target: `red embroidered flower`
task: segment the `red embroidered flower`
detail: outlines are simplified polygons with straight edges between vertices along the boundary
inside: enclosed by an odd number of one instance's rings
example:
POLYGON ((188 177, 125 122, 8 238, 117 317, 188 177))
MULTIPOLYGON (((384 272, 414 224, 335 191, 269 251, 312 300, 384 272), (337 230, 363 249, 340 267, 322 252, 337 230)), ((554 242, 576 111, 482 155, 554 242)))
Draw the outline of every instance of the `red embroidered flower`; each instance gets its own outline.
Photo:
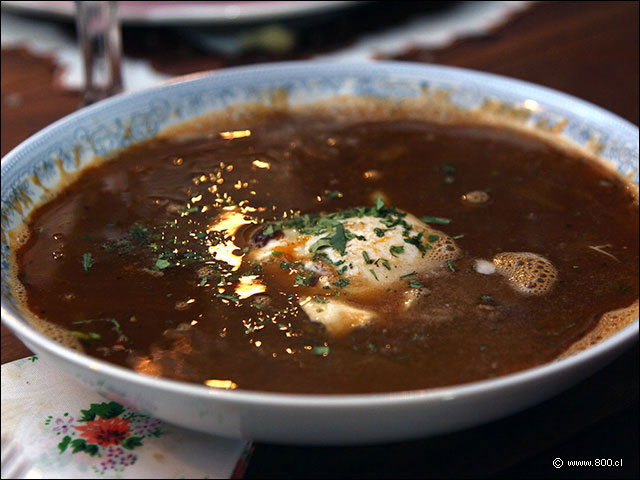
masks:
POLYGON ((124 439, 130 436, 129 427, 129 420, 116 417, 109 419, 105 419, 99 418, 95 420, 86 422, 85 426, 75 426, 75 429, 81 431, 81 436, 87 439, 87 443, 95 443, 102 446, 117 445, 121 444, 124 439))

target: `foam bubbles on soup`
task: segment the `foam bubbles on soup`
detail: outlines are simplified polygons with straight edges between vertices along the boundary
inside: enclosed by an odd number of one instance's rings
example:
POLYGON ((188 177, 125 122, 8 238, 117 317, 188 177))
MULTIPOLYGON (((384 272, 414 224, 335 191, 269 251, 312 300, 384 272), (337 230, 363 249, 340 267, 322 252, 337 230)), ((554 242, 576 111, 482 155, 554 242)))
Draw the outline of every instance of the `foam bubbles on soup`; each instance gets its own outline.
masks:
POLYGON ((553 264, 545 258, 537 254, 528 252, 505 252, 495 256, 493 259, 498 274, 505 276, 516 290, 527 295, 541 295, 546 293, 551 289, 557 278, 557 271, 553 264))

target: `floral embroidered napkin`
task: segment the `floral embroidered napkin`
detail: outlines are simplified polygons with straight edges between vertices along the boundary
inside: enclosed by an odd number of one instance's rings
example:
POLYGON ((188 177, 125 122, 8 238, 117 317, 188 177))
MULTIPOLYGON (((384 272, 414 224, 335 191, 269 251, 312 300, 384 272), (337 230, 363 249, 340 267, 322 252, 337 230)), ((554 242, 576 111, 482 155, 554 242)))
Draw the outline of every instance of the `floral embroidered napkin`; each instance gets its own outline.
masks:
POLYGON ((2 478, 237 478, 242 476, 251 450, 250 442, 210 436, 173 426, 134 412, 113 401, 109 401, 66 376, 61 370, 34 356, 2 365, 2 408, 1 421, 2 443, 2 478))

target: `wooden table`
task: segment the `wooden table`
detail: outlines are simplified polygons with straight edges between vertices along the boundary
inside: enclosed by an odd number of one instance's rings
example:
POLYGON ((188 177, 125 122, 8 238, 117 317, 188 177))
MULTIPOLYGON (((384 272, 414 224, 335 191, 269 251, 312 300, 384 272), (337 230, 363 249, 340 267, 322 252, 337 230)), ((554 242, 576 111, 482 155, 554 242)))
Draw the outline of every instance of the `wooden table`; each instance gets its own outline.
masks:
MULTIPOLYGON (((601 371, 545 403, 499 421, 468 430, 417 441, 362 447, 304 447, 257 444, 246 475, 250 478, 282 476, 293 477, 481 477, 638 478, 638 343, 601 371), (623 459, 623 467, 553 468, 551 462, 555 458, 582 460, 600 458, 623 459)), ((396 57, 401 60, 459 66, 511 76, 555 88, 593 102, 638 125, 638 2, 553 2, 536 4, 486 36, 464 39, 439 50, 410 50, 396 57)), ((316 52, 333 49, 351 42, 363 33, 402 23, 418 11, 440 8, 456 8, 442 3, 413 3, 395 2, 358 8, 336 20, 320 22, 305 30, 295 51, 279 55, 248 53, 236 58, 205 54, 183 41, 173 30, 156 28, 124 30, 127 54, 151 60, 157 69, 174 75, 238 64, 307 57, 316 52)), ((78 107, 79 94, 56 89, 54 67, 49 59, 36 57, 21 49, 2 50, 2 112, 1 145, 2 156, 31 134, 78 107)), ((2 326, 2 364, 30 354, 26 347, 2 326)))

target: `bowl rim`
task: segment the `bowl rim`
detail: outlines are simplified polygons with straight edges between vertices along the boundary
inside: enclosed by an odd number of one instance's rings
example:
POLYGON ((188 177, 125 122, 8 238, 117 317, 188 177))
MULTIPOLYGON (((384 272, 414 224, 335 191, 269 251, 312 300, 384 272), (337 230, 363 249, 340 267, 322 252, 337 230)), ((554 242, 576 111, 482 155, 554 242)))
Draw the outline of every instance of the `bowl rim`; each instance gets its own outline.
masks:
MULTIPOLYGON (((312 408, 377 407, 400 404, 405 405, 431 401, 444 401, 522 386, 540 379, 563 373, 608 353, 622 352, 638 338, 639 319, 597 344, 564 358, 558 359, 535 367, 494 378, 441 387, 380 393, 338 394, 285 393, 242 389, 229 390, 213 388, 200 384, 145 375, 68 348, 44 335, 20 318, 20 313, 3 298, 0 306, 2 322, 21 339, 25 338, 43 352, 63 359, 84 370, 90 369, 101 375, 131 384, 137 384, 160 391, 237 403, 297 408, 312 408)), ((463 68, 437 65, 422 65, 409 62, 387 61, 338 62, 314 60, 304 60, 250 65, 184 75, 136 92, 122 93, 73 112, 58 120, 23 141, 4 156, 1 161, 3 169, 23 150, 46 135, 79 116, 89 117, 104 106, 153 94, 159 94, 178 85, 194 83, 212 77, 222 79, 240 74, 273 70, 284 73, 289 69, 309 69, 310 74, 328 67, 357 75, 369 69, 371 74, 377 71, 417 74, 422 70, 426 76, 430 70, 498 84, 503 87, 514 84, 545 97, 544 103, 551 105, 561 102, 566 106, 562 110, 586 109, 597 117, 605 117, 627 132, 638 136, 638 127, 617 115, 589 102, 550 88, 505 76, 463 68)))

